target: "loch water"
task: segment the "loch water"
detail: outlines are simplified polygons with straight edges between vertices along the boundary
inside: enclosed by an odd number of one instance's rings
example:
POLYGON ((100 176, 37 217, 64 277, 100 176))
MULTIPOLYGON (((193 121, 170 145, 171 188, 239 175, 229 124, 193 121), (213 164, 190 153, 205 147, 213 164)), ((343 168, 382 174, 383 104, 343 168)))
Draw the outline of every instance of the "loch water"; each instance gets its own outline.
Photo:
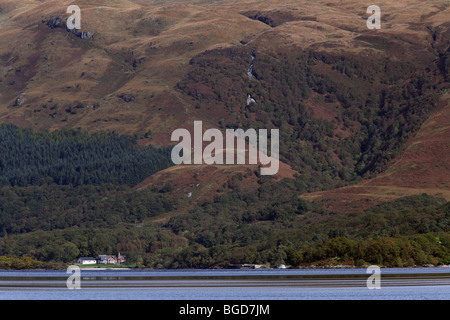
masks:
POLYGON ((71 274, 63 270, 30 270, 22 271, 0 270, 0 300, 253 300, 424 300, 450 300, 450 267, 438 267, 436 268, 380 268, 380 288, 369 289, 367 282, 370 276, 364 268, 318 269, 259 269, 243 270, 219 269, 197 270, 81 270, 79 281, 80 289, 68 289, 67 280, 71 274))

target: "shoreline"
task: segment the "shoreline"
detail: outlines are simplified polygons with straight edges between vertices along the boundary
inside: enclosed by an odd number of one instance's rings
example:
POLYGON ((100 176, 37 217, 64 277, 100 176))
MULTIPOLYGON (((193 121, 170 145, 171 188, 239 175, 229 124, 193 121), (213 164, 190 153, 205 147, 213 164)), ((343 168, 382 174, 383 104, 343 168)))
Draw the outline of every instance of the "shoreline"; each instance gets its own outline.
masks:
MULTIPOLYGON (((340 265, 330 266, 316 266, 312 265, 310 266, 303 266, 293 267, 279 268, 275 267, 271 268, 229 268, 225 267, 221 268, 190 268, 186 269, 150 268, 124 267, 87 267, 79 266, 80 270, 93 271, 105 271, 107 270, 128 271, 132 270, 137 271, 149 271, 168 270, 172 271, 189 270, 317 270, 330 269, 334 270, 341 269, 366 269, 370 266, 363 265, 365 266, 340 265)), ((424 268, 428 269, 439 268, 450 268, 450 264, 446 265, 432 265, 400 267, 394 267, 378 266, 382 269, 415 269, 424 268)), ((56 271, 67 270, 63 268, 59 269, 49 268, 35 268, 31 269, 0 269, 0 271, 56 271)), ((69 267, 70 265, 66 266, 69 267)))
POLYGON ((119 268, 111 267, 80 267, 80 270, 86 270, 90 271, 95 270, 142 270, 144 269, 132 268, 123 268, 117 267, 119 268))

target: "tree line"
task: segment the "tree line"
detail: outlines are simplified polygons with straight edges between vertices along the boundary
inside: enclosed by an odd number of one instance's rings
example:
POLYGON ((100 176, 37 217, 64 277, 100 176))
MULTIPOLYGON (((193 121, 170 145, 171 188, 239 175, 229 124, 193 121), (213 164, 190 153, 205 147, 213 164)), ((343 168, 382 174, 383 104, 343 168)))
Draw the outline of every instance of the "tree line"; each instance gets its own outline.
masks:
POLYGON ((54 186, 35 191, 17 187, 4 187, 1 191, 10 193, 2 208, 3 235, 0 239, 0 256, 28 257, 47 264, 72 263, 80 256, 96 256, 100 254, 113 254, 118 251, 127 256, 127 261, 140 267, 155 268, 199 268, 222 267, 237 263, 251 263, 277 265, 282 263, 296 266, 346 264, 358 266, 373 264, 396 267, 429 264, 450 264, 450 202, 425 195, 412 196, 381 204, 369 209, 344 215, 328 211, 318 203, 308 203, 298 199, 295 184, 291 179, 279 182, 263 178, 257 191, 250 191, 236 188, 214 198, 193 209, 183 212, 184 202, 159 191, 132 191, 123 187, 103 186, 103 190, 93 186, 78 187, 54 186), (166 222, 152 221, 148 219, 176 209, 180 211, 166 222), (55 194, 52 201, 49 194, 55 194))
POLYGON ((50 184, 82 186, 81 185, 112 183, 133 186, 155 172, 166 168, 172 165, 169 148, 140 147, 132 137, 110 133, 95 133, 91 134, 75 129, 64 129, 53 131, 34 132, 30 129, 17 127, 11 124, 1 124, 0 129, 0 186, 24 186, 50 184))

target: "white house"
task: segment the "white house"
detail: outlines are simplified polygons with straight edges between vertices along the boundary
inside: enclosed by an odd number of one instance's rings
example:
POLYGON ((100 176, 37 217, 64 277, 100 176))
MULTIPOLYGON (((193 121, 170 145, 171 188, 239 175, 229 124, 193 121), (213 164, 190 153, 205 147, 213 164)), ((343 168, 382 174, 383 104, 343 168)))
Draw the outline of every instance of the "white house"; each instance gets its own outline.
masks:
POLYGON ((77 262, 79 264, 97 264, 97 260, 96 258, 88 257, 80 257, 77 262))
POLYGON ((84 265, 89 264, 121 264, 125 262, 126 261, 125 256, 121 255, 119 251, 118 256, 112 255, 101 255, 100 254, 98 258, 86 257, 80 257, 76 263, 84 265))

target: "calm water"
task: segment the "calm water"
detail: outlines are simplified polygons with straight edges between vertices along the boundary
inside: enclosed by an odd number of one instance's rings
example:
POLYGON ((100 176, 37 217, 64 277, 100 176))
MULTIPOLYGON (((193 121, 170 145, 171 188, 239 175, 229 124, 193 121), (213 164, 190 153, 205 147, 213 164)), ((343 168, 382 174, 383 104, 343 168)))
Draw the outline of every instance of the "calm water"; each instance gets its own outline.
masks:
POLYGON ((65 282, 70 275, 65 270, 55 271, 0 271, 0 300, 7 300, 312 300, 399 300, 421 300, 425 299, 442 300, 450 300, 450 267, 436 268, 381 268, 381 289, 369 290, 366 285, 367 278, 371 275, 366 273, 366 269, 340 269, 228 270, 81 270, 80 290, 69 290, 65 282))

